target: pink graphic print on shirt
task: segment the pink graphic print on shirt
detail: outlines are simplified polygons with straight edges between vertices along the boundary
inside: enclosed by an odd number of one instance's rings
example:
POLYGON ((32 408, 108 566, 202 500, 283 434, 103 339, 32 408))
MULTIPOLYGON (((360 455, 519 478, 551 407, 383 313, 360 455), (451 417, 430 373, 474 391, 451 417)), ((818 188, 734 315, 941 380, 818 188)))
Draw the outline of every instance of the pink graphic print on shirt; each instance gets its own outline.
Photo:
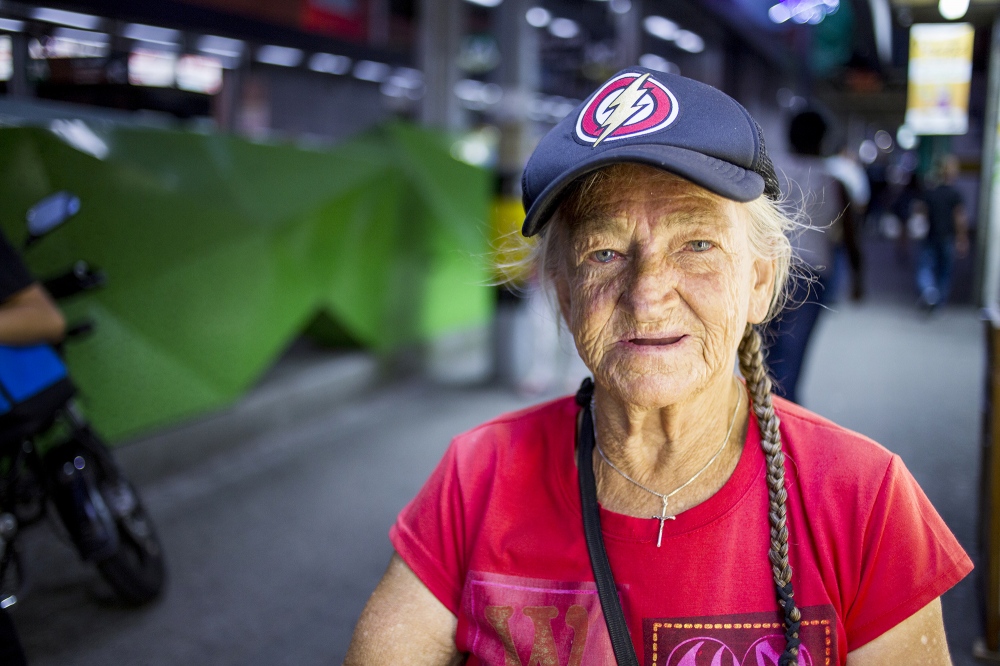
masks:
POLYGON ((595 583, 566 583, 476 572, 471 572, 467 578, 463 594, 463 611, 469 621, 465 628, 465 648, 482 663, 503 666, 603 666, 615 663, 595 583))
MULTIPOLYGON (((595 585, 591 582, 573 583, 471 572, 466 581, 463 597, 462 647, 476 657, 479 663, 507 666, 612 666, 615 661, 595 585)), ((776 666, 784 647, 783 627, 776 611, 706 618, 644 619, 643 626, 644 663, 654 666, 776 666)), ((803 608, 799 666, 830 666, 838 663, 834 612, 831 606, 803 608)))
MULTIPOLYGON (((785 647, 784 627, 777 612, 758 613, 697 618, 645 619, 643 623, 645 653, 645 663, 655 666, 776 666, 785 647)), ((839 663, 837 655, 835 613, 832 607, 827 605, 800 609, 802 613, 800 632, 799 666, 831 666, 839 663)))

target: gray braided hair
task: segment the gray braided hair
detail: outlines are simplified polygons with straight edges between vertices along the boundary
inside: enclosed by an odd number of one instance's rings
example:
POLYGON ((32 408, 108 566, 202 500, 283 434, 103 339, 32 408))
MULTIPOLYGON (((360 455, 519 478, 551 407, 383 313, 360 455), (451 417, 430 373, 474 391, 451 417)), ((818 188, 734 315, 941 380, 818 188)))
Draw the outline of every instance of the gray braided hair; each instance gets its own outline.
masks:
POLYGON ((758 422, 761 436, 761 444, 766 458, 769 501, 770 542, 769 556, 780 605, 784 612, 786 648, 779 661, 779 666, 793 666, 797 663, 801 614, 794 602, 792 584, 792 570, 788 556, 787 495, 785 488, 785 470, 779 426, 780 422, 772 403, 771 382, 768 376, 762 350, 761 336, 753 326, 748 324, 738 349, 740 369, 745 378, 751 396, 752 406, 758 422))

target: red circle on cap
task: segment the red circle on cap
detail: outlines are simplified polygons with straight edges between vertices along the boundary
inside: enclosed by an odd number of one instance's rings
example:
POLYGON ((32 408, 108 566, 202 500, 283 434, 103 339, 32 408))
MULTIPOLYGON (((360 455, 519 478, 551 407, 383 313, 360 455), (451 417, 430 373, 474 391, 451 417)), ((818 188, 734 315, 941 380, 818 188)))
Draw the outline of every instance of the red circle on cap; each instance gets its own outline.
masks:
POLYGON ((678 107, 676 99, 664 85, 649 75, 640 87, 641 95, 632 100, 621 100, 617 106, 612 107, 630 85, 644 74, 629 72, 613 79, 602 86, 580 113, 576 126, 577 135, 583 142, 596 143, 607 129, 608 121, 612 120, 616 111, 632 110, 619 126, 603 138, 602 142, 650 133, 663 129, 672 123, 677 115, 678 107))

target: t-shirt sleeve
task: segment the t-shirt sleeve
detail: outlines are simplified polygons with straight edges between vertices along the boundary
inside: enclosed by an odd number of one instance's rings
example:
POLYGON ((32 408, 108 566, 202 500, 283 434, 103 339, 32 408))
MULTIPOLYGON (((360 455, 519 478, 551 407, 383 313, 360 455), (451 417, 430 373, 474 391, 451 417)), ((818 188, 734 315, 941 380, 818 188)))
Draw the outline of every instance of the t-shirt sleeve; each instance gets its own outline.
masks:
POLYGON ((8 242, 0 231, 0 303, 34 283, 35 281, 25 266, 20 256, 8 242))
POLYGON ((868 518, 863 539, 860 584, 854 601, 844 619, 849 648, 853 650, 873 640, 909 617, 949 589, 969 573, 973 567, 971 561, 898 456, 893 455, 868 518))
POLYGON ((432 593, 455 615, 459 613, 464 576, 464 542, 465 528, 462 489, 459 477, 457 445, 453 442, 432 474, 418 494, 400 513, 389 534, 394 549, 432 593))

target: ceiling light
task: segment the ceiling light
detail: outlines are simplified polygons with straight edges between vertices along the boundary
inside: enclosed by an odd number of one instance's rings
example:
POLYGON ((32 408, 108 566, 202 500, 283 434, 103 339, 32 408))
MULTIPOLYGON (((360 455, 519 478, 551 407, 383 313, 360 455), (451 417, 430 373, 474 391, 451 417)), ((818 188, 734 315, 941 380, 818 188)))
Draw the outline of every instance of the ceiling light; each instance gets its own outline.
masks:
POLYGON ((913 130, 908 126, 904 124, 897 129, 896 136, 896 140, 899 146, 904 150, 912 150, 918 144, 917 136, 913 130))
POLYGON ((632 8, 632 4, 630 0, 611 0, 609 7, 613 13, 620 14, 627 14, 632 8))
POLYGON ((938 8, 942 17, 948 20, 956 20, 964 17, 969 7, 969 0, 939 0, 938 8))
POLYGON ((466 0, 470 3, 485 7, 495 7, 501 4, 502 0, 466 0))
POLYGON ((678 32, 678 25, 674 22, 661 16, 653 15, 645 18, 643 24, 646 31, 653 36, 668 41, 674 40, 678 32))
POLYGON ((391 67, 384 63, 368 60, 357 61, 353 73, 356 78, 367 81, 381 83, 387 80, 391 71, 391 67))
POLYGON ((799 24, 818 24, 828 15, 835 13, 839 8, 840 0, 783 0, 769 8, 768 13, 769 18, 773 23, 781 24, 786 22, 790 19, 799 24))
POLYGON ((407 89, 397 84, 392 77, 389 80, 381 84, 380 88, 380 92, 384 95, 395 98, 401 98, 406 96, 407 89))
POLYGON ((777 24, 783 23, 789 20, 792 15, 787 5, 780 3, 772 6, 768 11, 768 15, 771 21, 777 24))
POLYGON ((34 19, 45 22, 58 24, 88 30, 95 30, 100 24, 102 19, 100 17, 81 13, 42 7, 38 7, 31 10, 30 16, 34 19))
POLYGON ((13 32, 21 32, 24 27, 24 22, 19 20, 0 18, 0 31, 13 32))
POLYGON ((471 79, 463 79, 456 82, 454 88, 454 92, 457 97, 463 101, 478 102, 482 102, 482 90, 485 84, 479 81, 471 79))
POLYGON ((57 28, 51 33, 54 38, 70 41, 90 46, 101 47, 109 46, 110 41, 110 35, 104 33, 85 30, 80 30, 72 28, 57 28))
POLYGON ((133 85, 155 87, 171 87, 175 82, 177 58, 174 54, 163 53, 162 51, 143 49, 136 49, 130 55, 128 61, 128 82, 133 85))
POLYGON ((179 89, 211 95, 217 94, 221 89, 223 82, 223 66, 219 59, 201 55, 185 55, 178 60, 176 67, 176 84, 179 89))
POLYGON ((352 60, 345 56, 326 53, 315 53, 310 58, 308 64, 310 70, 318 72, 336 75, 343 75, 350 71, 352 60))
POLYGON ((532 26, 538 28, 544 28, 549 24, 552 18, 551 13, 547 10, 541 7, 531 7, 525 14, 526 21, 532 26))
POLYGON ((29 51, 34 59, 59 58, 86 58, 105 57, 110 49, 110 35, 103 33, 62 27, 54 30, 51 37, 44 42, 44 46, 40 45, 33 48, 32 44, 39 44, 37 40, 33 40, 29 45, 29 51))
POLYGON ((679 66, 656 54, 650 53, 646 53, 639 57, 639 64, 643 67, 654 70, 676 74, 680 73, 679 66))
POLYGON ((552 20, 548 27, 550 33, 557 38, 568 39, 576 37, 580 32, 578 24, 573 20, 566 18, 557 18, 552 20))
POLYGON ((875 134, 874 141, 876 145, 880 150, 888 152, 892 150, 893 142, 891 135, 886 130, 879 130, 875 134))
POLYGON ((860 160, 865 164, 872 164, 876 159, 878 155, 878 150, 876 145, 873 141, 865 139, 861 144, 858 150, 860 160))
POLYGON ((174 46, 178 45, 182 34, 177 30, 148 25, 131 23, 126 25, 121 35, 131 40, 156 44, 174 46))
POLYGON ((499 103, 504 95, 502 87, 494 83, 485 83, 472 79, 463 79, 455 83, 454 90, 456 97, 465 102, 467 107, 479 110, 499 103))
POLYGON ((420 70, 404 67, 398 67, 392 74, 389 80, 393 84, 406 89, 415 89, 423 86, 423 74, 420 70))
POLYGON ((200 52, 208 54, 234 58, 241 56, 244 48, 244 42, 234 39, 212 35, 202 35, 197 42, 197 48, 200 52))
POLYGON ((265 45, 258 49, 256 55, 256 61, 263 63, 277 66, 292 67, 296 67, 302 62, 303 56, 303 52, 299 49, 273 45, 265 45))
POLYGON ((701 53, 705 48, 705 44, 703 39, 693 32, 686 30, 679 30, 674 40, 678 48, 691 53, 701 53))

